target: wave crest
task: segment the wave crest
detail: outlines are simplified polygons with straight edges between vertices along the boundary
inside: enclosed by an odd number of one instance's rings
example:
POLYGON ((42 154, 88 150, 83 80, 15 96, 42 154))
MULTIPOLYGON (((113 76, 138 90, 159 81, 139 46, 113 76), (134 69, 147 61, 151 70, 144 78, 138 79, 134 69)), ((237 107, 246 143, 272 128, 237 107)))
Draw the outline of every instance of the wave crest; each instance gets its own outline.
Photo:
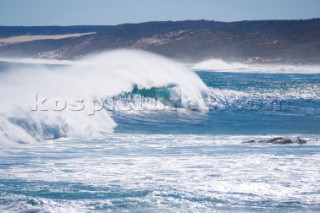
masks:
POLYGON ((47 99, 60 98, 66 100, 74 98, 89 99, 113 97, 130 92, 139 95, 147 96, 147 90, 158 88, 166 88, 155 91, 162 97, 179 95, 181 108, 187 106, 189 102, 194 101, 205 107, 204 98, 207 94, 207 87, 195 73, 180 64, 169 59, 146 52, 129 50, 119 50, 100 54, 86 58, 66 66, 45 66, 37 65, 33 67, 13 69, 7 72, 0 73, 0 89, 5 92, 0 94, 0 98, 8 101, 0 109, 0 115, 1 121, 0 126, 1 132, 0 138, 9 141, 23 142, 38 141, 63 137, 77 137, 98 136, 112 131, 116 124, 107 111, 103 110, 93 116, 89 116, 84 112, 58 111, 30 112, 30 94, 36 94, 47 99), (173 92, 179 90, 177 94, 173 92))

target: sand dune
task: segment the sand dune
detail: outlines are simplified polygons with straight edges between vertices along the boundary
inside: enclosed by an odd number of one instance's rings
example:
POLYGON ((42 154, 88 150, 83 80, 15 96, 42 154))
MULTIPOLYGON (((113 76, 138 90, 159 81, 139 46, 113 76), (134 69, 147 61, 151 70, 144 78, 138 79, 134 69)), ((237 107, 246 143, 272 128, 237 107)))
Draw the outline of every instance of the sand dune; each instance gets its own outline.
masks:
POLYGON ((7 44, 17 43, 26 42, 37 40, 55 39, 53 40, 61 39, 71 37, 80 37, 80 36, 93 34, 96 32, 91 32, 89 33, 77 33, 73 34, 55 35, 32 35, 14 36, 6 38, 0 38, 0 42, 7 44))

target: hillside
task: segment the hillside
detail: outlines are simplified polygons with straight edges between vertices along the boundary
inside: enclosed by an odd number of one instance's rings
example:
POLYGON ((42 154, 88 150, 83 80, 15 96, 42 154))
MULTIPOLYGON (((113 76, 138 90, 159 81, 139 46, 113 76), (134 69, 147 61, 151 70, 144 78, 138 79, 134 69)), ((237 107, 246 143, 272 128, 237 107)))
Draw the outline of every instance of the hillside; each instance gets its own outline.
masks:
POLYGON ((199 21, 159 22, 151 22, 136 24, 126 24, 114 26, 109 26, 105 29, 95 34, 74 38, 55 40, 48 40, 28 42, 12 45, 4 47, 0 47, 0 55, 21 56, 28 56, 48 58, 73 59, 89 54, 112 49, 124 48, 139 49, 146 50, 184 61, 199 61, 211 58, 221 58, 225 60, 267 63, 320 63, 320 19, 314 19, 310 20, 284 20, 227 22, 220 22, 200 20, 199 21))

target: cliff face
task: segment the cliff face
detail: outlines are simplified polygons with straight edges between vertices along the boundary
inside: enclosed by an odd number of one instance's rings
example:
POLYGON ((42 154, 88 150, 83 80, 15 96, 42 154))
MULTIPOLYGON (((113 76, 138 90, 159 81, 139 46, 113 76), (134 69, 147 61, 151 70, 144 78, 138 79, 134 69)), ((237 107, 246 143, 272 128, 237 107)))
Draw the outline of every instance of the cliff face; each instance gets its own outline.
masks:
POLYGON ((124 48, 141 49, 146 50, 184 61, 198 61, 210 58, 221 58, 225 60, 254 62, 305 63, 320 63, 320 19, 313 19, 311 20, 259 21, 245 21, 228 23, 202 20, 198 21, 162 22, 150 22, 138 24, 126 24, 109 27, 95 34, 76 38, 63 39, 58 41, 46 40, 40 43, 38 41, 16 44, 0 48, 0 55, 4 55, 9 53, 13 56, 17 51, 21 55, 29 55, 48 58, 76 58, 89 54, 112 49, 124 48))

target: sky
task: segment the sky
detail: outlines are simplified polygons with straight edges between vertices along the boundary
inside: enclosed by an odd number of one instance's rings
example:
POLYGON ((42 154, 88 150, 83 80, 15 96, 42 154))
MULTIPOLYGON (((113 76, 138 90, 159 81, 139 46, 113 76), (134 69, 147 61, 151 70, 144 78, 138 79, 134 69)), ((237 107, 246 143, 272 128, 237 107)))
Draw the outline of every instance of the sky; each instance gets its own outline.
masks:
POLYGON ((262 20, 277 19, 299 19, 320 18, 320 0, 0 0, 0 25, 10 26, 14 25, 23 26, 48 25, 112 25, 124 23, 136 23, 149 21, 182 20, 190 20, 203 19, 221 21, 262 20))

